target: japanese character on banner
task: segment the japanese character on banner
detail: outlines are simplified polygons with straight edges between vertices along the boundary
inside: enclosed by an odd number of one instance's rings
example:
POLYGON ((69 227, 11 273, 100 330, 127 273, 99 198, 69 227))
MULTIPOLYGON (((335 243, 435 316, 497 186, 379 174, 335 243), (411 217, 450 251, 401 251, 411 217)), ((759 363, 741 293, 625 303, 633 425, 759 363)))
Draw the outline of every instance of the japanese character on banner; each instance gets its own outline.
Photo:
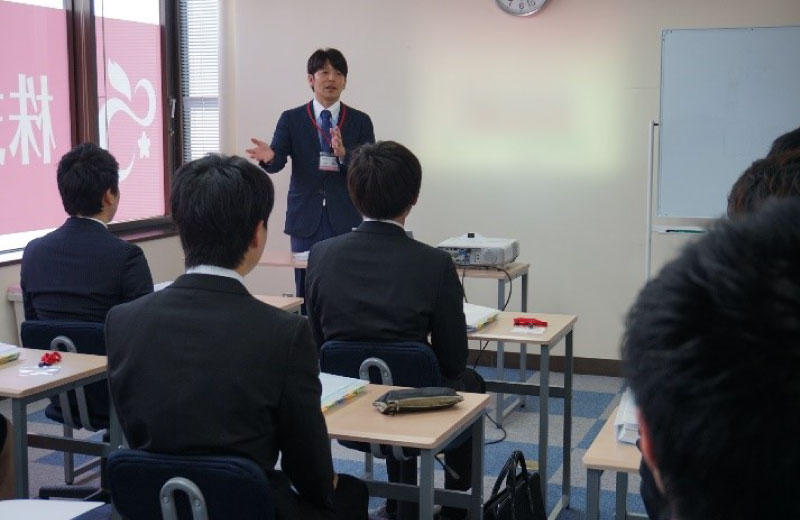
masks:
MULTIPOLYGON (((11 99, 18 99, 18 113, 9 116, 9 120, 17 122, 17 128, 9 147, 10 154, 15 158, 19 152, 23 166, 30 164, 30 149, 48 165, 51 161, 51 151, 55 149, 56 145, 53 132, 50 107, 53 96, 49 94, 47 76, 42 74, 39 78, 39 95, 35 91, 34 77, 23 74, 18 74, 18 91, 10 94, 11 99), (40 152, 37 136, 37 130, 41 137, 42 148, 40 152), (33 112, 28 112, 30 107, 33 112)), ((0 164, 3 164, 5 150, 0 150, 0 164)))

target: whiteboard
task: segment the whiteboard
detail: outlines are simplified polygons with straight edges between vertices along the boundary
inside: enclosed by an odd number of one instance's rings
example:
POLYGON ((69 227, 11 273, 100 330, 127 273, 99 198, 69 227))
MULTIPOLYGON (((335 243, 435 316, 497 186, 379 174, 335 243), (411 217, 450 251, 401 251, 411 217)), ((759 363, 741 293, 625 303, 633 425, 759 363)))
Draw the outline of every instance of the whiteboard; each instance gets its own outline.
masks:
POLYGON ((753 161, 766 155, 773 140, 780 135, 800 126, 800 27, 663 30, 662 49, 658 194, 657 215, 662 217, 715 218, 726 212, 728 194, 733 183, 753 161))

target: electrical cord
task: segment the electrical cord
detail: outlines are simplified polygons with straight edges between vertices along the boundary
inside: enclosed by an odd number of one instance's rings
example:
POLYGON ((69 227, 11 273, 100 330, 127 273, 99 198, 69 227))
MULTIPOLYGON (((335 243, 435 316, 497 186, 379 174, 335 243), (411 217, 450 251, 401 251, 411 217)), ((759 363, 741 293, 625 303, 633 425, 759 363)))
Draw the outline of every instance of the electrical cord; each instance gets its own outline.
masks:
POLYGON ((507 437, 507 433, 504 427, 496 422, 490 415, 487 411, 485 414, 489 421, 493 423, 497 428, 501 430, 502 434, 501 438, 494 440, 485 442, 484 445, 489 445, 498 444, 504 441, 507 437))

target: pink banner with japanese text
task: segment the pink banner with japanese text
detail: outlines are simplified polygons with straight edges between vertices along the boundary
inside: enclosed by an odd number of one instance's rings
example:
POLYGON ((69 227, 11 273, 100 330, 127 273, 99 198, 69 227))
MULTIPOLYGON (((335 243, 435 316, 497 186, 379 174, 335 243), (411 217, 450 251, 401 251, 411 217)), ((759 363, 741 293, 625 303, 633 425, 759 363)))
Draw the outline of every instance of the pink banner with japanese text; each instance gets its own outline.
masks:
POLYGON ((96 25, 99 112, 99 144, 115 156, 120 166, 120 185, 121 201, 115 220, 120 221, 164 215, 164 158, 163 143, 161 37, 160 25, 105 18, 97 18, 96 25))
POLYGON ((60 225, 66 218, 56 186, 56 167, 61 156, 72 147, 71 137, 66 15, 64 10, 0 2, 0 48, 4 49, 0 74, 0 234, 51 228, 60 225))

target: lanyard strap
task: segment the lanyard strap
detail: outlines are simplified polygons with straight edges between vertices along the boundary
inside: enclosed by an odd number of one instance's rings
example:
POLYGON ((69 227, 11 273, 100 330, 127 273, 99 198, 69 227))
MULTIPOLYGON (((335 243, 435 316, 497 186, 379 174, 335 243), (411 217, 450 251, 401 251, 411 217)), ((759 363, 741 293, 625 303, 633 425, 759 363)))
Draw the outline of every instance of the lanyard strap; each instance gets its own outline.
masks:
MULTIPOLYGON (((326 142, 332 149, 332 137, 329 135, 325 135, 321 128, 318 124, 312 112, 312 102, 309 102, 307 106, 307 112, 314 126, 319 133, 326 142)), ((337 127, 341 130, 343 124, 346 117, 346 107, 342 102, 341 107, 341 111, 337 127)))

